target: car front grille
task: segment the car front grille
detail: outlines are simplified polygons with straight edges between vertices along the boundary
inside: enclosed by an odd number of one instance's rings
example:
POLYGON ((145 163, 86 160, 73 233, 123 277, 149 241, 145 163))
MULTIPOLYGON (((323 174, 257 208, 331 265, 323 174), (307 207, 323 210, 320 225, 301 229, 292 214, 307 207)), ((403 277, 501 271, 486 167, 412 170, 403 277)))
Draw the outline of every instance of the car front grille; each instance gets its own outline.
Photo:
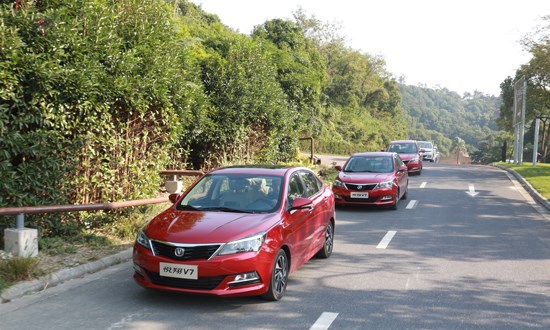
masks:
POLYGON ((152 243, 155 255, 159 255, 173 260, 180 261, 208 259, 217 251, 220 246, 221 245, 173 245, 156 241, 152 241, 152 243), (184 252, 183 255, 179 256, 176 255, 176 248, 183 248, 184 252))
POLYGON ((175 278, 160 276, 159 273, 153 272, 146 270, 146 272, 152 283, 156 285, 184 289, 207 290, 212 290, 218 286, 222 282, 225 277, 224 276, 214 277, 208 277, 200 278, 196 280, 175 278))
POLYGON ((366 191, 373 190, 376 186, 378 184, 361 184, 345 183, 346 187, 348 190, 361 191, 366 191))

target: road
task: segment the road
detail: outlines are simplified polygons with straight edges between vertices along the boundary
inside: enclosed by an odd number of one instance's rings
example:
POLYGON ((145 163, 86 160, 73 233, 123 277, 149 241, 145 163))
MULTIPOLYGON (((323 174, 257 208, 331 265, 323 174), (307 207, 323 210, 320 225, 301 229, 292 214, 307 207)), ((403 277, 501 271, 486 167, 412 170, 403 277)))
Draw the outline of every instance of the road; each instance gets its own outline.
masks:
POLYGON ((375 208, 353 207, 338 209, 334 253, 330 259, 313 259, 290 277, 286 296, 279 302, 265 302, 255 297, 222 299, 214 297, 193 296, 143 290, 133 282, 131 262, 126 262, 97 273, 0 305, 0 329, 320 329, 550 329, 550 218, 548 212, 537 206, 518 184, 511 180, 506 172, 487 166, 456 166, 427 163, 421 176, 411 176, 408 199, 401 201, 396 211, 375 208))

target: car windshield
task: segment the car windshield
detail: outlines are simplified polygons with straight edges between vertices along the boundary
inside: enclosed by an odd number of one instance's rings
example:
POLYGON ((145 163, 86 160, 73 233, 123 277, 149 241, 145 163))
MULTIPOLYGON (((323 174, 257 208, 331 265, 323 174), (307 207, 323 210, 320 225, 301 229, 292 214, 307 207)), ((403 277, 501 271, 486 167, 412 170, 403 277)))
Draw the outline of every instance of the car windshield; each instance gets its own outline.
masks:
POLYGON ((390 173, 394 170, 392 161, 391 157, 387 156, 354 156, 349 159, 344 168, 344 172, 354 172, 377 173, 390 173))
POLYGON ((433 147, 431 142, 419 142, 420 147, 423 148, 428 149, 432 149, 433 147))
POLYGON ((418 152, 416 145, 412 143, 393 143, 395 144, 390 144, 388 151, 390 152, 403 153, 414 153, 418 152))
POLYGON ((177 209, 182 210, 214 211, 223 212, 256 213, 265 213, 274 212, 279 206, 282 200, 281 195, 282 177, 274 176, 246 174, 210 174, 203 177, 184 197, 176 207, 177 209))

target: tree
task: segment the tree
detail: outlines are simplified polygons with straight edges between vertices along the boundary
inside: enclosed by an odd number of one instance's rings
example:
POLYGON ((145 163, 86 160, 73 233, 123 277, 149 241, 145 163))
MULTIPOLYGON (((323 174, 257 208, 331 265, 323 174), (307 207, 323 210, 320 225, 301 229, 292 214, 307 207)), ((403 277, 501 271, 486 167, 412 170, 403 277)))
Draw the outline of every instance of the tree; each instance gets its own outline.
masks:
POLYGON ((303 136, 318 135, 322 124, 320 120, 321 98, 322 92, 326 79, 326 73, 324 59, 310 39, 306 38, 301 27, 291 21, 279 19, 273 19, 255 27, 252 36, 259 41, 263 41, 265 47, 271 55, 271 60, 277 71, 277 79, 282 89, 285 93, 290 107, 295 108, 305 122, 303 136))
POLYGON ((451 147, 451 151, 452 153, 456 153, 457 160, 457 164, 461 163, 460 162, 460 155, 463 154, 467 153, 467 149, 464 140, 459 137, 455 137, 455 138, 451 147))
POLYGON ((541 130, 542 136, 541 143, 542 147, 543 161, 546 161, 548 154, 548 138, 550 134, 550 126, 548 123, 550 119, 550 16, 546 16, 543 20, 545 25, 540 26, 535 32, 525 36, 522 41, 524 48, 532 54, 530 61, 518 68, 514 79, 508 77, 501 85, 501 95, 503 99, 503 103, 498 123, 500 128, 512 132, 514 92, 513 87, 513 82, 522 77, 527 79, 528 86, 527 90, 525 122, 531 122, 536 118, 540 118, 543 124, 541 130))

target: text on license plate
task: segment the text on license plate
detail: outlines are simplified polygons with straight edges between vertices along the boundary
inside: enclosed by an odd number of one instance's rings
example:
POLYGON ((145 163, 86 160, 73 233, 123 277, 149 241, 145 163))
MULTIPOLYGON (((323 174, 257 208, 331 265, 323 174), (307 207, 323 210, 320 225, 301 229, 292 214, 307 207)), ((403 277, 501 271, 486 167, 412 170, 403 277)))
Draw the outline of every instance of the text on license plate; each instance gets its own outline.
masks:
POLYGON ((177 278, 188 279, 194 279, 194 280, 198 279, 198 266, 194 265, 188 265, 168 263, 160 262, 160 268, 159 275, 161 276, 177 278))
POLYGON ((350 195, 351 198, 368 198, 369 196, 368 192, 351 192, 350 195))

